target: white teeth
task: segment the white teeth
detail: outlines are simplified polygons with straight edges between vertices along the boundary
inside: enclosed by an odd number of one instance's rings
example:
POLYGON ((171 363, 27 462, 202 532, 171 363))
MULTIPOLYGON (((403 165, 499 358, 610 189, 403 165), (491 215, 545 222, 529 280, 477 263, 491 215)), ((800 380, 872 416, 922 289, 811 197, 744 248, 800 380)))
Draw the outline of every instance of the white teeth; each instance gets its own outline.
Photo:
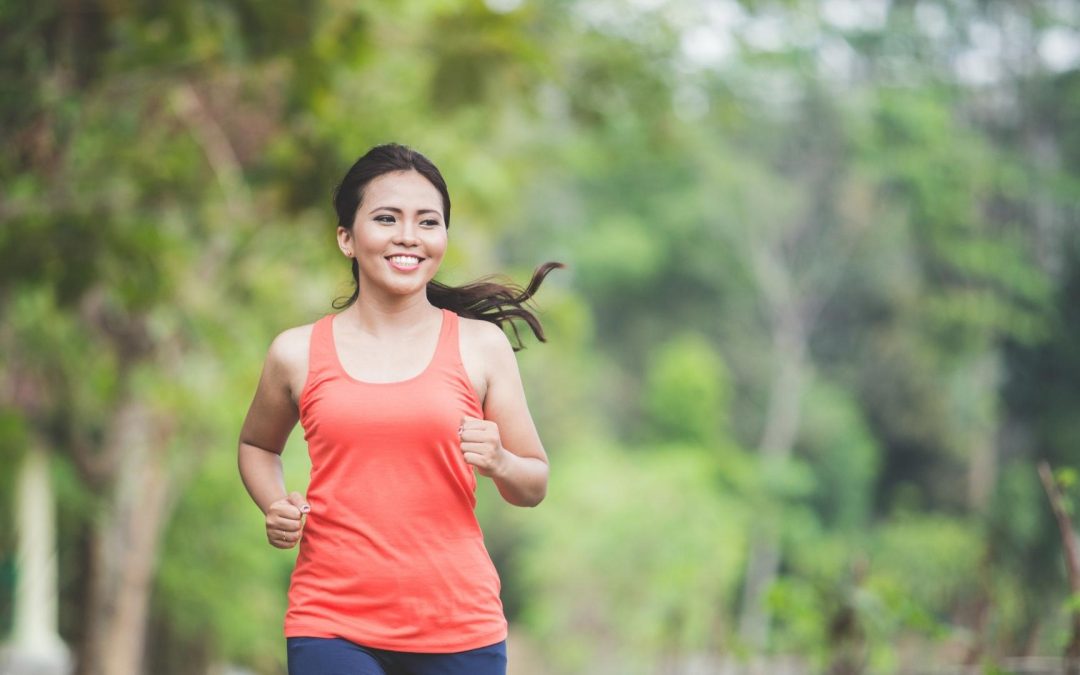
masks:
POLYGON ((418 265, 420 261, 419 258, 412 256, 392 256, 390 259, 393 263, 404 266, 418 265))

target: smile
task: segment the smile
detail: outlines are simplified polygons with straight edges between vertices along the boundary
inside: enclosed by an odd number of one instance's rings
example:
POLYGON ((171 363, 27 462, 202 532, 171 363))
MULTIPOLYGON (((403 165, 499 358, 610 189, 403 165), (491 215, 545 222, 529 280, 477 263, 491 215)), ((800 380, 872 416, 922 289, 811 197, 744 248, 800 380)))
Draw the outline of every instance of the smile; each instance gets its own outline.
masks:
POLYGON ((387 258, 393 267, 400 269, 414 269, 419 266, 422 259, 416 256, 408 255, 395 255, 387 258))

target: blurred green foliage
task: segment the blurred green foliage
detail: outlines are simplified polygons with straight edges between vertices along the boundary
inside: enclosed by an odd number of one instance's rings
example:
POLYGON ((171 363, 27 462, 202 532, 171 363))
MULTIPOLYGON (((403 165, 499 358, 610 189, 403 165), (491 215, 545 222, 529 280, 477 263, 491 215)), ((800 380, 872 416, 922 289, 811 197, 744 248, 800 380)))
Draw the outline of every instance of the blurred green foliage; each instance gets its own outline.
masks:
MULTIPOLYGON (((198 674, 225 662, 272 674, 284 668, 280 626, 292 556, 263 544, 261 519, 236 476, 234 443, 268 346, 278 331, 316 319, 348 292, 348 269, 335 254, 330 193, 342 173, 370 145, 395 139, 426 152, 448 178, 455 208, 442 278, 457 283, 499 270, 520 281, 544 259, 570 264, 547 282, 537 301, 548 339, 518 355, 529 400, 553 463, 548 499, 537 510, 511 510, 485 486, 478 506, 517 638, 543 656, 530 673, 678 672, 689 664, 793 656, 815 671, 890 672, 968 661, 994 672, 1007 657, 1060 653, 1075 600, 1067 591, 1058 532, 1033 466, 1049 459, 1067 499, 1076 500, 1080 462, 1080 134, 1080 68, 1048 58, 1051 41, 1080 44, 1080 17, 1065 2, 900 3, 775 2, 417 0, 289 5, 233 0, 169 2, 0 3, 0 439, 0 494, 10 503, 18 464, 31 443, 51 451, 58 504, 62 636, 77 646, 86 632, 91 544, 125 504, 121 471, 103 469, 130 401, 146 401, 161 435, 148 462, 168 475, 146 625, 146 672, 198 674), (764 596, 774 631, 760 654, 739 633, 750 540, 765 530, 779 541, 778 574, 764 596), (786 457, 758 452, 773 417, 777 369, 791 357, 791 316, 802 339, 794 437, 786 457)), ((11 629, 15 533, 0 520, 0 628, 11 629)), ((284 453, 289 487, 303 490, 308 469, 299 428, 284 453)))

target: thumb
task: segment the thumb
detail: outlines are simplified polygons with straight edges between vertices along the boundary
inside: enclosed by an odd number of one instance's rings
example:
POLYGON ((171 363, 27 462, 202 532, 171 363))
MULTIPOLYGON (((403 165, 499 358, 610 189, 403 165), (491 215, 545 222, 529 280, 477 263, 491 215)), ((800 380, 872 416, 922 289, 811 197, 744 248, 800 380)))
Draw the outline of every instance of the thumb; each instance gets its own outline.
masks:
POLYGON ((302 495, 298 492, 293 491, 288 497, 288 501, 299 509, 303 513, 308 513, 310 510, 310 506, 302 495))

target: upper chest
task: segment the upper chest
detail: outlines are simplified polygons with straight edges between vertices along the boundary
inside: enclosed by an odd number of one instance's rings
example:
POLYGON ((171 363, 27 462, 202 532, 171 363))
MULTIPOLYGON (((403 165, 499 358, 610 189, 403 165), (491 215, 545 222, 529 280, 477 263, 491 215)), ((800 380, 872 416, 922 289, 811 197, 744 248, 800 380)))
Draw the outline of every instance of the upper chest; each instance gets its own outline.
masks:
POLYGON ((334 332, 327 345, 329 355, 350 379, 374 384, 401 382, 415 378, 429 368, 437 357, 445 359, 448 355, 444 352, 452 347, 440 333, 430 331, 426 334, 379 339, 375 336, 339 331, 334 332))
MULTIPOLYGON (((380 340, 370 336, 328 329, 324 334, 328 340, 325 353, 346 379, 362 383, 378 384, 406 382, 417 379, 431 369, 436 360, 443 363, 456 357, 479 401, 483 404, 489 384, 486 359, 473 328, 467 320, 459 320, 456 341, 447 341, 441 332, 389 340, 380 340)), ((293 402, 297 405, 309 375, 312 328, 298 334, 289 369, 290 392, 293 402)))

